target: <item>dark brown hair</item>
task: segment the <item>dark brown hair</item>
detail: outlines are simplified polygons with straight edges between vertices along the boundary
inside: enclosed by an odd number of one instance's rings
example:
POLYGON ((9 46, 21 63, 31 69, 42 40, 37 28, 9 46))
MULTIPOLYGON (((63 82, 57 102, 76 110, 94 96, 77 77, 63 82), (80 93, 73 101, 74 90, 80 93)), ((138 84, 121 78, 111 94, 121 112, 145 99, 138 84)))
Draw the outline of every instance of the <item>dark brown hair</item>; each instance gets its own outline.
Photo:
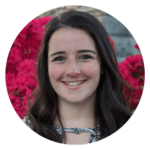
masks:
MULTIPOLYGON (((54 18, 47 24, 42 42, 41 49, 39 55, 37 67, 38 88, 36 89, 37 95, 33 104, 28 113, 29 119, 31 120, 32 128, 33 130, 42 136, 56 142, 62 142, 59 137, 59 135, 55 129, 54 129, 52 124, 55 116, 57 115, 61 125, 63 127, 58 109, 57 100, 57 95, 54 90, 49 79, 47 61, 48 63, 48 43, 50 39, 52 34, 57 30, 64 27, 69 27, 74 28, 81 29, 89 33, 89 35, 93 38, 95 42, 97 47, 98 53, 101 59, 103 71, 104 72, 101 77, 97 90, 95 109, 95 120, 99 120, 100 127, 101 133, 101 139, 102 139, 110 135, 116 131, 130 118, 131 114, 127 107, 125 102, 125 98, 122 89, 123 85, 126 85, 121 76, 118 68, 115 53, 110 42, 108 35, 101 23, 97 19, 91 15, 87 13, 75 11, 71 11, 60 14, 62 15, 54 18)), ((64 131, 62 136, 65 137, 64 131)))

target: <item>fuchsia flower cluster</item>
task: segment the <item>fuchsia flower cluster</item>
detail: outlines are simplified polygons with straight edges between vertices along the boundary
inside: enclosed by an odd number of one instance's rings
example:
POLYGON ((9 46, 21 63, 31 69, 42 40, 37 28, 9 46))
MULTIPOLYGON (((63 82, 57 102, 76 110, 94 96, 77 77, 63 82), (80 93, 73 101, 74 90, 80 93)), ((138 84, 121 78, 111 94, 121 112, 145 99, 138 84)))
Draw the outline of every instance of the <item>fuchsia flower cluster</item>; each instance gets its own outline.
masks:
MULTIPOLYGON (((131 97, 127 103, 129 104, 130 110, 134 111, 139 103, 143 90, 144 82, 145 78, 144 73, 144 66, 143 59, 141 54, 136 54, 138 55, 133 55, 126 57, 126 59, 122 62, 118 64, 119 69, 123 78, 128 84, 131 89, 131 97)), ((129 90, 126 88, 124 88, 124 91, 126 98, 129 96, 129 90)), ((138 45, 136 44, 133 46, 139 50, 140 50, 138 45)))
MULTIPOLYGON (((7 61, 6 68, 6 84, 8 92, 9 97, 12 104, 19 117, 22 118, 26 115, 26 111, 27 100, 29 96, 37 86, 36 69, 36 64, 37 58, 40 48, 40 46, 44 32, 46 24, 53 18, 51 17, 44 17, 36 19, 33 20, 28 24, 23 29, 19 34, 15 40, 10 50, 7 61)), ((130 56, 125 59, 122 63, 118 64, 119 68, 124 79, 131 84, 134 88, 133 92, 132 93, 132 97, 129 103, 131 109, 135 109, 137 105, 139 102, 142 92, 141 86, 145 85, 144 84, 144 67, 142 57, 141 55, 138 55, 134 56, 130 56)), ((115 50, 115 48, 114 41, 109 37, 112 45, 115 50)), ((125 90, 124 91, 127 96, 128 92, 129 91, 125 90)))
POLYGON ((22 118, 26 115, 26 111, 25 111, 27 103, 27 99, 31 93, 36 87, 37 86, 36 69, 36 61, 40 48, 40 46, 44 32, 45 28, 45 25, 53 18, 51 17, 45 17, 41 18, 35 19, 28 24, 23 29, 19 34, 15 40, 10 50, 7 61, 6 68, 6 84, 8 92, 9 97, 12 104, 19 117, 22 118))

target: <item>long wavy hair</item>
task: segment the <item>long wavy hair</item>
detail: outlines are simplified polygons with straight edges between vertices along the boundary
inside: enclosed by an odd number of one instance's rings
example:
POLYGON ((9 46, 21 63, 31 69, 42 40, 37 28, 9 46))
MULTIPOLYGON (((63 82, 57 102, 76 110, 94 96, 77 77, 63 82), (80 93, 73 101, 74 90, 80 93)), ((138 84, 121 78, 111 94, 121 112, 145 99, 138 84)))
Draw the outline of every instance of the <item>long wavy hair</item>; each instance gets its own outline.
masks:
POLYGON ((102 139, 110 135, 116 131, 130 118, 131 114, 127 106, 125 98, 123 92, 123 86, 128 86, 123 80, 119 71, 116 57, 115 52, 110 42, 109 37, 106 31, 100 22, 96 18, 91 15, 87 13, 76 11, 70 11, 60 14, 59 16, 54 18, 47 24, 41 46, 41 49, 38 57, 37 70, 38 88, 32 93, 32 97, 34 97, 34 102, 31 106, 29 99, 28 100, 30 108, 28 112, 28 117, 31 122, 32 128, 35 132, 48 139, 58 142, 62 143, 65 139, 65 134, 63 130, 62 141, 59 136, 59 135, 53 126, 53 121, 56 116, 58 117, 61 126, 63 129, 63 125, 60 116, 59 112, 57 99, 57 95, 52 86, 49 78, 48 71, 48 43, 53 33, 57 30, 64 27, 69 27, 74 28, 81 29, 87 32, 95 41, 99 56, 100 56, 103 70, 104 74, 101 74, 101 78, 97 89, 95 107, 95 125, 100 124, 101 139, 102 139))

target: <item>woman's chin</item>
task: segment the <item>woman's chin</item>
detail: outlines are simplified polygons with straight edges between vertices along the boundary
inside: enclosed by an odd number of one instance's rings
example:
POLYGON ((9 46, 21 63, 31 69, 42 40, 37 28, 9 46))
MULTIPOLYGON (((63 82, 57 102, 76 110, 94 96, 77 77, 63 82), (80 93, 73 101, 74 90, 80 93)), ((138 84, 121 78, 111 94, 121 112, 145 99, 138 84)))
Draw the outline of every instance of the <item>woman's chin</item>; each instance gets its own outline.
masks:
POLYGON ((62 99, 60 99, 60 101, 64 101, 65 103, 74 104, 80 104, 84 103, 85 104, 88 100, 88 98, 83 97, 79 96, 81 97, 75 96, 68 97, 70 96, 67 97, 62 99))

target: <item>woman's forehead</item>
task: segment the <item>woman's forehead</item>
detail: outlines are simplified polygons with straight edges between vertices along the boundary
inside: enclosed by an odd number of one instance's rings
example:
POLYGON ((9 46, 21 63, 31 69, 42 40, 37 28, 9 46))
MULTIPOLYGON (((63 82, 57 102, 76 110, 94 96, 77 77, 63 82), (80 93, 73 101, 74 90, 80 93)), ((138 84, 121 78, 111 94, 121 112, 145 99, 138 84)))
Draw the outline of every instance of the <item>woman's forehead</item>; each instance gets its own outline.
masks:
POLYGON ((84 50, 89 49, 97 51, 96 50, 96 46, 94 41, 92 37, 85 31, 80 29, 72 28, 64 27, 66 28, 62 28, 54 32, 50 39, 48 45, 49 43, 49 48, 50 54, 53 51, 61 51, 59 50, 65 51, 84 50))

